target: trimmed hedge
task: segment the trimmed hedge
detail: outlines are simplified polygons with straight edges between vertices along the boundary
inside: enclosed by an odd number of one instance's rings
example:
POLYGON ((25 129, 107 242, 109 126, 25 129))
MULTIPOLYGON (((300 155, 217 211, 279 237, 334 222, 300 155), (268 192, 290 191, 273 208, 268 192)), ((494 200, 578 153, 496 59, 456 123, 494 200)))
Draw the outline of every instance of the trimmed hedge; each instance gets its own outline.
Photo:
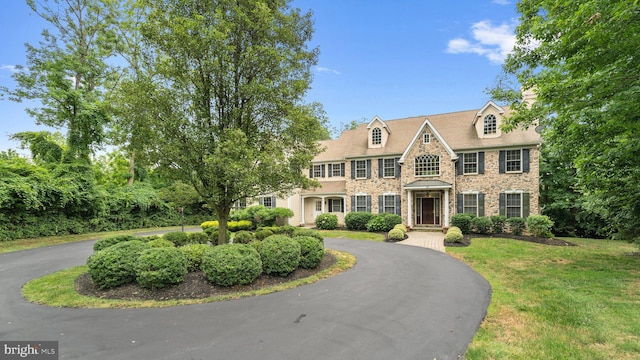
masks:
POLYGON ((300 245, 301 252, 300 256, 299 267, 307 269, 312 269, 317 267, 321 263, 325 253, 324 246, 322 242, 317 239, 313 237, 307 236, 298 236, 293 238, 293 240, 297 241, 300 245))
POLYGON ((181 283, 188 271, 186 258, 180 250, 174 247, 163 247, 159 248, 153 248, 142 251, 136 263, 135 268, 136 279, 140 286, 150 289, 156 289, 165 287, 171 285, 181 283))
POLYGON ((451 218, 451 225, 455 226, 459 228, 463 234, 468 234, 471 232, 472 220, 475 216, 470 214, 463 213, 454 214, 451 218))
POLYGON ((367 230, 366 224, 370 221, 374 214, 367 212, 349 212, 345 217, 345 224, 348 230, 353 230, 362 231, 367 230))
POLYGON ((142 240, 135 237, 131 235, 117 235, 97 240, 94 244, 93 249, 95 251, 102 250, 118 243, 134 240, 142 240))
POLYGON ((462 233, 457 231, 453 231, 449 230, 445 236, 445 243, 458 243, 462 241, 463 237, 462 233))
POLYGON ((261 257, 254 247, 244 244, 226 244, 224 245, 212 247, 204 253, 201 268, 208 280, 215 284, 222 286, 244 285, 252 283, 259 277, 262 272, 262 266, 261 257))
POLYGON ((493 233, 498 234, 503 233, 506 223, 506 217, 501 215, 495 215, 490 217, 490 218, 492 222, 492 229, 493 233))
POLYGON ((150 248, 147 244, 139 240, 133 240, 119 243, 93 253, 87 260, 88 272, 96 288, 101 289, 106 289, 115 287, 135 281, 136 277, 135 268, 139 255, 145 250, 150 248))
POLYGON ((401 230, 405 235, 407 232, 407 227, 403 224, 396 224, 393 229, 397 229, 401 230))
POLYGON ((187 268, 189 272, 195 272, 201 270, 203 256, 207 250, 211 248, 211 246, 207 244, 189 244, 178 249, 182 252, 186 259, 187 263, 187 268))
POLYGON ((258 251, 262 261, 262 268, 264 273, 271 275, 285 276, 292 272, 299 266, 301 254, 301 246, 297 241, 284 235, 272 235, 263 240, 258 247, 258 251))
POLYGON ((522 235, 526 227, 526 223, 525 219, 516 217, 514 217, 506 219, 508 226, 509 224, 510 232, 514 235, 522 235))
POLYGON ((273 231, 268 229, 260 229, 255 232, 254 235, 256 239, 256 240, 261 241, 270 236, 274 235, 273 231))
POLYGON ((366 229, 371 232, 387 232, 394 228, 394 226, 402 223, 402 219, 399 215, 386 213, 382 213, 373 216, 366 225, 366 229))
POLYGON ((152 240, 146 243, 151 247, 154 248, 171 247, 175 247, 175 244, 168 240, 161 238, 153 240, 152 240))
POLYGON ((317 216, 315 220, 315 224, 318 229, 323 230, 335 230, 337 227, 338 223, 338 219, 337 215, 329 213, 325 213, 317 216))
POLYGON ((393 228, 395 229, 391 229, 388 233, 388 238, 391 240, 403 240, 405 235, 405 234, 402 230, 398 228, 393 228))
POLYGON ((178 231, 179 232, 169 232, 164 234, 163 237, 166 240, 170 241, 177 247, 183 246, 187 244, 188 240, 188 236, 187 233, 178 231))
POLYGON ((248 231, 242 231, 236 232, 233 238, 233 243, 236 244, 248 244, 253 241, 255 240, 255 238, 254 234, 248 231))
POLYGON ((207 244, 210 240, 208 235, 206 233, 202 232, 189 232, 188 234, 187 232, 188 240, 188 244, 207 244))
POLYGON ((490 218, 486 217, 475 217, 471 220, 471 224, 474 231, 481 234, 488 234, 491 232, 492 222, 490 218))
POLYGON ((554 223, 548 216, 544 215, 529 215, 526 220, 526 224, 527 228, 532 235, 538 237, 551 237, 554 235, 550 232, 554 224, 554 223))
POLYGON ((305 236, 313 237, 317 239, 322 242, 324 241, 324 237, 323 236, 319 231, 310 229, 302 228, 296 228, 293 232, 292 237, 305 236))

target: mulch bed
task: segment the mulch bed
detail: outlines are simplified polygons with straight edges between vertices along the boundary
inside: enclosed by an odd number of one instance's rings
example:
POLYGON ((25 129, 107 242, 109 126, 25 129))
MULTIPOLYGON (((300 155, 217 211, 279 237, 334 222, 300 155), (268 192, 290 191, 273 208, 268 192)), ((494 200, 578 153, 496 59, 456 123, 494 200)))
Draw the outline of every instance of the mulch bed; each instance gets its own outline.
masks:
POLYGON ((331 267, 336 263, 336 257, 327 251, 322 261, 316 269, 298 269, 285 277, 262 275, 253 283, 249 285, 240 285, 228 287, 224 287, 211 284, 201 271, 188 273, 182 283, 164 288, 153 290, 143 288, 136 283, 127 284, 113 289, 101 290, 96 289, 89 275, 85 273, 76 278, 75 285, 76 291, 83 295, 101 298, 128 300, 153 300, 157 301, 179 299, 193 299, 206 298, 212 296, 225 295, 255 290, 281 284, 308 277, 331 267))
POLYGON ((577 244, 560 239, 554 238, 537 237, 529 236, 521 236, 509 234, 496 234, 492 235, 472 234, 464 234, 461 242, 457 243, 445 243, 445 247, 465 247, 471 245, 471 238, 506 238, 524 241, 546 245, 555 246, 577 246, 577 244))

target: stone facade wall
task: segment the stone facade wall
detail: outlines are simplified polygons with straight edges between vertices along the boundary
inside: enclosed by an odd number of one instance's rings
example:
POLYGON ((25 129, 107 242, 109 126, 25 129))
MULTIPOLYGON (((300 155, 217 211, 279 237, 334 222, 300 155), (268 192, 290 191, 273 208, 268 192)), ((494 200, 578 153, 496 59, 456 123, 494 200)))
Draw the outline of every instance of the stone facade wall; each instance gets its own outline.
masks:
POLYGON ((401 195, 404 196, 401 186, 401 178, 379 178, 379 173, 378 158, 371 158, 371 179, 350 179, 351 167, 351 161, 347 161, 345 173, 347 175, 346 188, 347 196, 345 209, 347 213, 351 211, 351 196, 359 194, 371 196, 371 212, 375 214, 379 213, 378 195, 389 194, 401 195))

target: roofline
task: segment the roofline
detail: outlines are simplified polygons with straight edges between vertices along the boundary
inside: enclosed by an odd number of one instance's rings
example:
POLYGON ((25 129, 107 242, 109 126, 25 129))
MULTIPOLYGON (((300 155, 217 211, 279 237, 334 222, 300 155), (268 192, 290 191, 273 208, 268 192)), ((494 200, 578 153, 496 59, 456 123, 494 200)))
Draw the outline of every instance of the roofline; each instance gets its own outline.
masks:
POLYGON ((458 157, 448 144, 433 125, 432 125, 427 116, 425 119, 423 123, 419 129, 415 134, 413 138, 403 153, 399 161, 397 161, 401 164, 405 162, 405 159, 411 149, 419 138, 421 133, 422 133, 426 126, 428 126, 436 138, 445 148, 445 149, 449 154, 453 160, 457 160, 458 157))
POLYGON ((505 145, 488 146, 480 147, 458 148, 455 149, 456 152, 473 151, 485 150, 508 149, 517 148, 521 148, 525 146, 538 146, 542 143, 540 142, 533 142, 529 143, 524 143, 505 145))

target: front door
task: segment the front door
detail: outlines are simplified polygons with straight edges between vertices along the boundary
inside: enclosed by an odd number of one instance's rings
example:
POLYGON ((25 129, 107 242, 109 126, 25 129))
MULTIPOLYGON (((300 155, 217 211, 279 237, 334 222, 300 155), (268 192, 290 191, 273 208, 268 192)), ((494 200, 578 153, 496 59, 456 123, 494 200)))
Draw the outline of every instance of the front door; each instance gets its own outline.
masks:
POLYGON ((314 205, 313 217, 314 221, 318 216, 318 215, 322 214, 322 200, 315 200, 314 205))
POLYGON ((423 198, 422 201, 422 214, 423 224, 430 225, 431 225, 435 224, 434 209, 434 198, 423 198))
POLYGON ((440 225, 440 197, 416 197, 416 225, 440 225))

